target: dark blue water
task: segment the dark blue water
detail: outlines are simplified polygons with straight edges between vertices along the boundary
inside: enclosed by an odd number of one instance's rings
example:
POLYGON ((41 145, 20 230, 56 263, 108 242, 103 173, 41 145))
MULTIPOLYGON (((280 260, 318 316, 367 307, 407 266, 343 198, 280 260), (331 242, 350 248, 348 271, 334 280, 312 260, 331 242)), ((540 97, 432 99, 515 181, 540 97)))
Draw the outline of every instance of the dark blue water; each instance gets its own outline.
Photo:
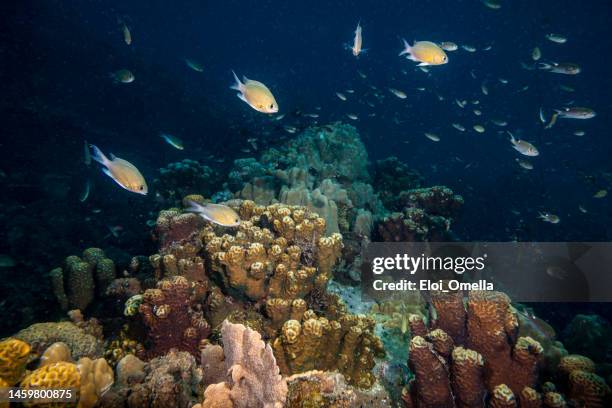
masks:
POLYGON ((0 52, 2 139, 3 222, 8 226, 1 231, 0 252, 14 254, 33 278, 57 263, 60 257, 103 242, 119 258, 152 251, 146 220, 154 219, 158 207, 152 194, 144 198, 121 190, 95 168, 87 169, 81 164, 84 139, 134 163, 149 180, 166 164, 187 158, 207 161, 209 156, 224 157, 226 162, 213 164, 222 175, 227 173, 234 159, 245 157, 246 138, 258 137, 264 146, 273 146, 290 137, 281 124, 309 124, 294 112, 320 113, 319 124, 347 120, 347 112, 360 115, 356 125, 373 161, 394 154, 424 175, 427 185, 445 184, 464 196, 466 205, 453 230, 464 240, 604 241, 612 239, 610 198, 592 199, 594 192, 612 185, 610 124, 611 96, 609 19, 612 3, 605 1, 511 1, 500 10, 490 10, 477 1, 341 1, 326 2, 240 1, 46 1, 3 2, 0 52), (450 63, 421 73, 412 62, 398 57, 402 38, 410 40, 452 41, 477 47, 477 53, 449 52, 450 63), (231 70, 269 85, 287 119, 279 124, 247 107, 229 88, 232 82, 231 70), (507 135, 489 121, 497 117, 508 121, 510 131, 536 144, 541 152, 531 173, 518 168, 507 135), (582 122, 563 120, 545 132, 537 117, 540 106, 549 113, 571 102, 597 110, 597 118, 582 122), (529 62, 532 47, 539 46, 546 60, 577 62, 583 69, 578 76, 566 76, 521 69, 520 61, 529 62), (368 97, 341 102, 334 92, 354 88, 356 96, 371 93, 372 84, 386 97, 373 108, 364 103, 368 97), (365 54, 356 59, 345 49, 359 20, 363 26, 365 54), (126 67, 137 76, 133 84, 114 84, 108 74, 126 67), (182 137, 186 150, 173 150, 158 137, 160 130, 182 137), (133 45, 125 46, 117 17, 125 19, 133 34, 133 45), (545 224, 537 218, 538 211, 550 211, 562 217, 559 225, 545 224), (77 198, 87 177, 93 180, 92 195, 83 205, 77 198), (554 44, 543 37, 552 31, 569 37, 567 44, 554 44), (201 62, 205 72, 194 72, 184 64, 185 57, 201 62), (108 238, 108 226, 123 226, 121 239, 108 238), (454 104, 455 98, 481 101, 462 110, 454 104), (391 87, 406 91, 408 98, 400 101, 386 90, 391 87), (441 143, 433 143, 423 136, 424 131, 441 135, 441 143), (461 134, 450 126, 453 121, 463 124, 469 131, 461 134), (55 192, 58 181, 69 186, 66 196, 55 192), (474 123, 486 126, 484 135, 470 130, 474 123), (491 92, 485 97, 480 88, 485 79, 491 92), (575 88, 573 94, 558 90, 561 84, 575 88), (587 132, 581 139, 571 134, 579 128, 587 132), (483 111, 481 118, 471 113, 474 107, 483 111), (580 204, 589 211, 585 215, 577 209, 580 204))

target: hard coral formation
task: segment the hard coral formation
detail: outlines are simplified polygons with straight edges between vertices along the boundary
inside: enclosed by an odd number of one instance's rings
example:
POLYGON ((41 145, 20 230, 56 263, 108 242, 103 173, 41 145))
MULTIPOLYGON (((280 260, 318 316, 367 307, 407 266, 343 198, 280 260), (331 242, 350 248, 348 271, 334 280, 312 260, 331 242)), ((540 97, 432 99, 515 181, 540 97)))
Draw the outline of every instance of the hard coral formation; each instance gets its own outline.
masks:
POLYGON ((442 241, 448 240, 450 228, 454 217, 463 203, 462 197, 453 193, 449 188, 438 186, 428 188, 405 191, 399 197, 402 208, 401 212, 395 212, 383 218, 378 224, 377 231, 379 239, 386 242, 442 241))
POLYGON ((117 366, 117 384, 106 393, 100 402, 100 408, 116 408, 120 407, 135 408, 149 407, 156 408, 174 407, 181 408, 191 408, 197 400, 201 400, 202 392, 201 386, 202 372, 193 356, 188 353, 173 350, 168 353, 144 363, 135 357, 126 356, 117 366))
POLYGON ((485 390, 492 394, 490 406, 516 406, 516 400, 526 388, 532 388, 536 385, 538 357, 543 353, 542 345, 529 337, 517 337, 518 324, 507 296, 500 292, 471 291, 468 296, 466 310, 463 309, 463 296, 459 293, 430 292, 435 310, 428 329, 418 315, 409 322, 416 335, 411 341, 409 362, 415 373, 415 380, 405 397, 409 404, 425 407, 454 406, 455 400, 461 406, 480 406, 485 390))
POLYGON ((0 342, 0 378, 6 383, 11 386, 17 383, 23 375, 30 355, 31 348, 29 344, 23 341, 14 338, 10 338, 0 342))
POLYGON ((272 349, 262 341, 260 334, 242 325, 229 323, 225 320, 221 330, 225 360, 226 377, 225 382, 209 385, 205 391, 203 404, 196 406, 202 408, 215 408, 219 407, 238 408, 280 408, 284 406, 287 394, 287 383, 281 376, 272 349))
POLYGON ((290 408, 316 407, 325 408, 350 408, 355 407, 386 408, 394 405, 383 387, 378 384, 368 390, 362 390, 348 385, 341 373, 314 370, 303 373, 293 375, 287 378, 288 388, 288 395, 285 407, 290 408))
POLYGON ((50 274, 53 291, 63 310, 67 310, 70 308, 85 310, 92 302, 96 296, 104 296, 107 287, 115 278, 115 266, 113 261, 105 256, 104 251, 98 248, 88 248, 83 252, 82 257, 74 256, 70 256, 65 259, 64 266, 53 269, 50 274))
POLYGON ((78 359, 82 357, 98 358, 103 355, 104 346, 103 339, 92 335, 88 333, 83 329, 71 322, 49 322, 47 323, 37 323, 17 333, 13 337, 24 341, 30 345, 35 353, 40 354, 52 344, 58 342, 63 342, 70 348, 73 358, 78 359))
POLYGON ((195 356, 199 354, 200 347, 211 332, 210 326, 204 315, 201 295, 206 292, 206 283, 200 282, 196 283, 190 282, 183 276, 175 276, 171 278, 158 281, 157 288, 144 291, 143 300, 139 307, 139 311, 148 330, 149 339, 151 343, 148 352, 152 357, 164 354, 173 348, 190 353, 195 356))
POLYGON ((330 237, 324 237, 325 221, 316 215, 300 207, 275 204, 265 207, 248 200, 242 202, 237 210, 242 220, 235 235, 223 234, 219 236, 212 227, 206 227, 202 234, 207 259, 211 260, 211 271, 222 283, 224 288, 238 296, 242 295, 251 300, 258 300, 267 297, 290 299, 303 297, 316 287, 322 288, 332 276, 332 268, 339 256, 343 241, 339 234, 334 234, 330 237))
POLYGON ((287 320, 283 325, 279 335, 273 342, 273 348, 282 373, 286 375, 312 370, 337 370, 342 373, 348 382, 362 388, 369 388, 377 381, 371 371, 375 364, 375 357, 384 357, 384 351, 381 340, 373 334, 375 322, 369 317, 346 314, 340 314, 336 320, 318 316, 311 310, 307 310, 299 320, 287 320))
POLYGON ((277 149, 270 149, 262 153, 258 162, 253 158, 235 161, 233 170, 230 174, 231 181, 230 186, 239 198, 250 199, 261 205, 267 205, 277 201, 291 205, 302 205, 315 212, 326 220, 327 233, 346 232, 352 229, 358 209, 363 209, 374 213, 382 210, 382 205, 369 182, 370 178, 367 167, 367 152, 355 128, 349 125, 337 123, 327 126, 309 128, 296 138, 277 149))
MULTIPOLYGON (((72 389, 77 391, 78 399, 76 408, 93 408, 99 400, 110 388, 114 381, 114 375, 112 370, 103 358, 92 360, 87 357, 82 357, 76 363, 72 359, 70 350, 65 343, 54 343, 46 349, 41 358, 38 368, 27 374, 21 381, 19 385, 23 390, 34 389, 72 389)), ((28 406, 38 406, 45 405, 43 400, 33 399, 24 404, 28 406)))
POLYGON ((400 193, 406 190, 421 188, 424 182, 424 178, 417 172, 409 168, 407 164, 401 161, 396 156, 392 156, 381 160, 377 160, 374 167, 374 176, 373 183, 376 187, 379 193, 379 197, 386 208, 392 211, 400 210, 403 206, 399 199, 400 193))

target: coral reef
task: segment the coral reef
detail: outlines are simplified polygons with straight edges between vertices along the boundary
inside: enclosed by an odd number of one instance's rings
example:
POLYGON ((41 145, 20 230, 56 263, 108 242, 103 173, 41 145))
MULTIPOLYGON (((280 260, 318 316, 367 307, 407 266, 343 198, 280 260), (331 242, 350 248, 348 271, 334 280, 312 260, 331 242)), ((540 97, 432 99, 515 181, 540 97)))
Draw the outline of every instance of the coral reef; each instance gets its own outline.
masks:
POLYGON ((70 256, 65 259, 64 266, 53 269, 50 274, 53 291, 62 309, 67 310, 70 308, 85 310, 95 297, 104 295, 107 287, 115 278, 115 266, 113 261, 105 256, 104 251, 98 248, 89 248, 84 250, 81 259, 77 256, 70 256))
POLYGON ((211 273, 221 281, 224 289, 238 296, 245 296, 252 301, 266 298, 294 299, 305 296, 315 287, 324 287, 332 275, 332 268, 339 256, 343 244, 340 234, 334 234, 330 237, 324 237, 325 221, 316 215, 300 207, 275 204, 265 207, 246 200, 236 208, 242 219, 241 223, 235 235, 224 234, 219 237, 210 225, 203 230, 202 236, 205 247, 206 258, 211 260, 211 273))
POLYGON ((218 184, 219 178, 217 172, 208 166, 202 164, 195 160, 187 159, 182 160, 182 161, 168 164, 166 168, 160 168, 158 177, 154 179, 153 184, 158 195, 165 205, 170 206, 176 206, 184 196, 195 193, 210 196, 214 191, 214 187, 218 184))
POLYGON ((200 385, 202 377, 202 371, 198 366, 194 357, 190 353, 173 350, 162 356, 156 357, 145 364, 137 358, 129 355, 123 358, 117 365, 117 384, 104 395, 100 402, 100 407, 105 408, 126 407, 130 408, 151 407, 166 407, 189 408, 202 398, 202 390, 200 385))
POLYGON ((197 356, 203 341, 208 337, 211 331, 210 325, 204 316, 201 296, 207 289, 206 284, 201 282, 195 283, 189 282, 185 277, 175 276, 171 278, 159 281, 156 289, 149 289, 144 292, 143 300, 139 307, 139 311, 148 330, 148 336, 151 343, 147 350, 150 356, 158 356, 166 353, 173 348, 191 353, 192 355, 197 356))
POLYGON ((384 217, 377 225, 378 240, 389 242, 440 241, 448 240, 449 232, 453 218, 463 203, 463 198, 453 193, 449 188, 439 186, 434 187, 403 191, 398 199, 403 208, 401 212, 396 212, 384 217))
POLYGON ((71 351, 73 358, 78 359, 84 357, 88 357, 94 359, 101 357, 104 351, 104 344, 102 338, 96 337, 88 333, 83 329, 71 322, 49 322, 45 323, 37 323, 28 327, 15 334, 13 337, 29 344, 35 353, 42 354, 45 349, 54 343, 59 342, 65 343, 71 351))
POLYGON ((288 392, 286 408, 318 407, 325 408, 339 408, 360 407, 383 408, 393 406, 391 401, 384 388, 377 384, 369 390, 363 390, 349 386, 342 375, 336 372, 327 372, 315 370, 293 375, 287 378, 288 392))
POLYGON ((584 355, 601 362, 606 361, 612 363, 612 352, 612 344, 609 339, 612 338, 612 325, 605 319, 598 315, 593 315, 577 314, 566 327, 563 334, 563 338, 565 346, 570 352, 584 355))
POLYGON ((307 310, 300 320, 288 320, 282 325, 281 333, 272 343, 281 372, 286 375, 313 370, 337 370, 342 373, 348 382, 362 388, 370 388, 376 381, 371 371, 375 364, 374 357, 385 357, 384 348, 379 338, 374 335, 373 331, 375 323, 372 319, 361 315, 339 314, 337 321, 318 316, 311 310, 307 310))
MULTIPOLYGON (((70 388, 78 390, 78 399, 77 408, 91 408, 95 406, 100 398, 112 385, 114 381, 114 375, 112 370, 103 358, 92 360, 87 357, 82 357, 76 362, 72 361, 71 351, 65 343, 54 343, 43 352, 37 368, 27 373, 19 383, 19 387, 25 389, 40 388, 65 389, 70 388)), ((27 402, 25 406, 47 406, 43 400, 34 399, 27 402)), ((20 351, 27 350, 21 344, 20 351)))
POLYGON ((425 179, 417 172, 409 168, 407 164, 401 161, 396 156, 392 156, 375 162, 374 170, 373 185, 375 185, 382 203, 389 211, 400 211, 404 204, 399 199, 400 195, 403 191, 416 189, 422 187, 425 179))
POLYGON ((408 320, 414 335, 411 341, 409 363, 415 374, 415 381, 411 384, 410 389, 404 396, 408 406, 422 406, 427 407, 452 406, 455 400, 460 401, 460 406, 478 406, 486 390, 492 395, 491 406, 508 406, 527 388, 536 386, 538 357, 543 353, 542 345, 529 337, 517 337, 518 324, 507 296, 500 292, 470 291, 465 309, 461 293, 430 292, 435 312, 430 319, 430 329, 426 327, 420 315, 408 320))
POLYGON ((260 334, 240 324, 234 324, 224 321, 221 331, 223 341, 223 350, 225 358, 226 378, 224 382, 209 385, 204 392, 204 400, 202 404, 195 407, 202 408, 232 407, 239 408, 256 408, 261 407, 280 408, 284 406, 287 394, 287 383, 281 376, 271 348, 262 341, 260 334))

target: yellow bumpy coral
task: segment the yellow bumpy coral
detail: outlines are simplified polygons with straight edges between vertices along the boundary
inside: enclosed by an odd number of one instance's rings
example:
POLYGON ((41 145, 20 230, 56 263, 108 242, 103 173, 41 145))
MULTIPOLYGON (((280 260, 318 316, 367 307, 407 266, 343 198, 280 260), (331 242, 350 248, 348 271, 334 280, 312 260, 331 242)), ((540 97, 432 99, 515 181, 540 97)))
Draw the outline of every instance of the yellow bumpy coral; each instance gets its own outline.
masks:
POLYGON ((338 370, 344 375, 348 382, 362 388, 369 388, 374 384, 375 379, 371 372, 375 364, 374 357, 384 356, 384 348, 379 338, 374 335, 374 321, 368 317, 344 314, 337 320, 329 320, 324 317, 317 316, 311 309, 303 313, 301 321, 295 319, 287 320, 283 325, 278 336, 272 343, 273 348, 281 373, 288 375, 313 370, 338 370))
POLYGON ((325 221, 316 214, 311 212, 304 207, 275 204, 267 206, 259 206, 251 201, 247 200, 241 202, 236 209, 241 218, 241 223, 235 234, 225 233, 219 236, 213 226, 206 226, 201 234, 206 254, 210 260, 213 272, 219 275, 226 288, 243 294, 251 300, 259 300, 267 297, 291 300, 304 297, 315 288, 323 288, 332 276, 332 269, 339 257, 342 249, 342 237, 339 233, 324 238, 325 221))
MULTIPOLYGON (((20 387, 26 389, 71 389, 78 393, 78 404, 57 403, 62 407, 75 406, 79 408, 92 408, 103 394, 111 387, 114 381, 114 375, 112 369, 103 358, 94 360, 84 357, 76 363, 65 361, 56 362, 42 366, 32 372, 21 381, 20 387)), ((32 400, 24 405, 29 406, 39 406, 44 401, 32 400)), ((47 404, 44 406, 55 406, 47 404)))
POLYGON ((0 378, 4 380, 7 384, 12 385, 16 384, 21 378, 23 376, 26 364, 31 351, 30 345, 18 339, 10 338, 1 342, 0 343, 0 378))

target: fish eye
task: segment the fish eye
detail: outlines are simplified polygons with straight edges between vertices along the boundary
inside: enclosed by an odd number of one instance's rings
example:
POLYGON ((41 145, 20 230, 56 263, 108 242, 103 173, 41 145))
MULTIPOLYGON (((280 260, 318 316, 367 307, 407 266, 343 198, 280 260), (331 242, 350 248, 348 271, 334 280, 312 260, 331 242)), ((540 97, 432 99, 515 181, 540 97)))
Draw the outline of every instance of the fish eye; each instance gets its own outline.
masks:
POLYGON ((270 109, 274 109, 274 104, 270 104, 270 109))
POLYGON ((140 191, 143 191, 144 190, 144 186, 142 185, 140 185, 139 188, 140 191))

